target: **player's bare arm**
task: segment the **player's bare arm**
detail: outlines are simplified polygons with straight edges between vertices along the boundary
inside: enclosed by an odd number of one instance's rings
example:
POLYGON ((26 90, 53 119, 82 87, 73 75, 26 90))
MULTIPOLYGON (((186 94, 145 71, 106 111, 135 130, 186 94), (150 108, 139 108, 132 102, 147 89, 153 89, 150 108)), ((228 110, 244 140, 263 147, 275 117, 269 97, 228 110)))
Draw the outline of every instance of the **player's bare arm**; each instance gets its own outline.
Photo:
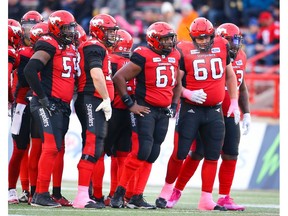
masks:
POLYGON ((237 81, 235 73, 232 67, 232 66, 231 62, 228 66, 227 64, 226 71, 226 85, 228 89, 229 95, 231 99, 236 99, 238 98, 237 91, 237 81))
POLYGON ((32 59, 37 59, 41 61, 45 66, 47 63, 51 58, 51 57, 47 52, 40 50, 36 52, 35 52, 31 58, 32 59))
POLYGON ((245 81, 245 80, 244 78, 239 88, 239 96, 238 103, 240 108, 243 114, 244 113, 250 113, 249 102, 249 95, 247 87, 245 81))
POLYGON ((101 68, 92 68, 90 71, 91 76, 93 80, 93 85, 94 83, 95 88, 99 93, 103 99, 107 99, 109 97, 108 90, 107 90, 105 78, 103 72, 101 68))

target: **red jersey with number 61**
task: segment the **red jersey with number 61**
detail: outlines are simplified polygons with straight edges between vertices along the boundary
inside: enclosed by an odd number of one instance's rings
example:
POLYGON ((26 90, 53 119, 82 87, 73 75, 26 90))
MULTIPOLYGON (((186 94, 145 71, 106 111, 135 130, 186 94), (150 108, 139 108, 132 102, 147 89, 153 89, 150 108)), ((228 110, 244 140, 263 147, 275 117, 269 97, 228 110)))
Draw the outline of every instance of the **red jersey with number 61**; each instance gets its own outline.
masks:
MULTIPOLYGON (((206 94, 207 92, 207 97, 206 101, 201 105, 206 106, 214 106, 221 103, 224 99, 225 95, 226 66, 230 63, 230 58, 228 54, 228 41, 221 37, 215 37, 214 42, 209 52, 201 52, 196 48, 192 42, 180 42, 176 45, 181 54, 180 69, 184 71, 184 76, 182 80, 182 86, 190 90, 196 90, 203 89, 206 94)), ((191 101, 186 99, 186 102, 188 103, 197 104, 191 101)))
POLYGON ((179 66, 180 53, 175 49, 167 56, 158 54, 153 51, 147 47, 142 47, 142 46, 135 49, 130 59, 130 61, 136 64, 142 68, 142 70, 136 77, 136 88, 135 93, 136 99, 140 98, 144 100, 149 104, 158 107, 166 107, 170 105, 172 101, 173 89, 176 84, 176 79, 179 66))

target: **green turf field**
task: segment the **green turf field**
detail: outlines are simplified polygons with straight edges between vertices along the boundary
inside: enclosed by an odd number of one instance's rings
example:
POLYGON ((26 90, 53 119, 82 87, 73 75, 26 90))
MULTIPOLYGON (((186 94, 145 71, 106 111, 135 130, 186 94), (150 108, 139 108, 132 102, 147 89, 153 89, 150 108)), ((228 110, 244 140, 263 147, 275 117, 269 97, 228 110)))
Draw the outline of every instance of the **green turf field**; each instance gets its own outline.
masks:
MULTIPOLYGON (((200 194, 200 188, 195 188, 187 187, 184 191, 180 200, 176 206, 172 209, 141 210, 129 209, 115 209, 108 207, 104 209, 95 210, 93 209, 74 209, 71 207, 64 207, 55 209, 29 206, 27 203, 23 204, 9 205, 8 210, 9 215, 25 215, 46 216, 50 215, 57 216, 90 216, 94 215, 105 216, 111 215, 116 216, 137 216, 148 215, 146 216, 177 215, 182 216, 187 215, 200 216, 219 215, 224 216, 228 215, 257 216, 275 216, 280 214, 279 203, 279 191, 266 191, 262 190, 238 191, 233 190, 232 195, 235 202, 246 206, 246 210, 242 212, 234 212, 230 211, 226 212, 212 211, 201 211, 197 210, 197 207, 200 194)), ((62 194, 68 199, 73 200, 76 194, 77 182, 63 182, 62 194)), ((155 186, 147 186, 144 196, 147 201, 154 204, 156 198, 159 194, 161 187, 155 186)), ((104 185, 103 192, 106 196, 108 193, 109 185, 104 185)), ((214 200, 217 200, 217 189, 215 189, 214 196, 214 200)), ((22 189, 18 187, 18 195, 22 189)))

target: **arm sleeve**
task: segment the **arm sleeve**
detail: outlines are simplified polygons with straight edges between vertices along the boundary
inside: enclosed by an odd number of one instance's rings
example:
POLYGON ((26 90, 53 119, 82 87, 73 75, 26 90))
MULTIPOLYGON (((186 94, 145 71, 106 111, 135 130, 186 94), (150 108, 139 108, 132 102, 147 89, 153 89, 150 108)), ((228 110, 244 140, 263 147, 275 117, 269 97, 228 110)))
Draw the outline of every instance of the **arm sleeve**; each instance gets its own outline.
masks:
POLYGON ((24 69, 28 62, 29 62, 29 58, 25 56, 20 55, 20 61, 17 72, 18 74, 18 81, 22 88, 23 87, 29 87, 29 84, 28 84, 24 75, 24 69))
POLYGON ((38 71, 40 71, 44 68, 44 64, 38 59, 30 59, 30 61, 29 61, 24 69, 24 73, 25 77, 31 88, 38 96, 40 98, 44 98, 45 96, 44 90, 42 89, 39 78, 38 77, 38 71))
POLYGON ((89 72, 92 68, 102 68, 103 64, 103 59, 104 59, 106 54, 106 50, 103 48, 97 45, 90 45, 83 48, 83 49, 85 61, 87 61, 88 64, 87 64, 89 68, 88 67, 89 72))
POLYGON ((51 57, 51 59, 52 59, 56 52, 56 47, 51 44, 48 42, 40 40, 38 40, 35 45, 34 48, 34 52, 36 52, 40 50, 47 52, 51 57))
POLYGON ((134 52, 131 57, 130 60, 132 62, 137 65, 143 69, 145 64, 146 60, 143 56, 136 52, 134 52))

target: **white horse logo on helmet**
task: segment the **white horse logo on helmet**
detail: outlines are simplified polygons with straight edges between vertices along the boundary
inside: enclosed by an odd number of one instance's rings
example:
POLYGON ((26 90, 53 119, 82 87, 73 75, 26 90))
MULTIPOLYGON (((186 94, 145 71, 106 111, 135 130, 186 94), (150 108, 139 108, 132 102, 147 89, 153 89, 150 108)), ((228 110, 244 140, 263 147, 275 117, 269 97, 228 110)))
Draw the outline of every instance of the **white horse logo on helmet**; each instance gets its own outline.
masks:
POLYGON ((37 28, 32 30, 31 29, 31 33, 35 36, 37 36, 39 34, 43 33, 43 29, 39 28, 37 28))
POLYGON ((103 19, 96 19, 92 20, 92 25, 95 26, 99 25, 104 24, 104 23, 103 19))
POLYGON ((53 24, 57 23, 55 22, 57 21, 61 22, 61 18, 59 17, 49 17, 50 22, 53 24))
POLYGON ((153 30, 147 31, 147 35, 152 36, 152 35, 157 33, 156 30, 152 29, 153 30))
POLYGON ((221 34, 224 34, 222 33, 227 34, 227 30, 224 28, 217 28, 217 35, 220 35, 221 37, 221 34))
POLYGON ((11 26, 13 25, 10 26, 14 33, 16 34, 20 32, 21 32, 21 28, 16 26, 11 26))

